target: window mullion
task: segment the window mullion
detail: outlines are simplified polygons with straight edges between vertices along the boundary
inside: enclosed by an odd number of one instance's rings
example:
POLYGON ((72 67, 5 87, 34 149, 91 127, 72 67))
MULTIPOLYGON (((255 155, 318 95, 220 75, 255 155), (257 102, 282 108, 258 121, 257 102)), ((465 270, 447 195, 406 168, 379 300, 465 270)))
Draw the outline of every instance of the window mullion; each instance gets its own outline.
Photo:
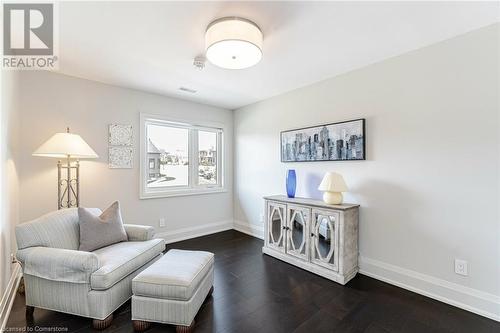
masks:
POLYGON ((217 186, 222 187, 224 186, 223 171, 223 170, 226 167, 223 165, 224 161, 223 156, 224 152, 224 148, 223 145, 224 141, 222 135, 223 137, 223 132, 218 132, 217 135, 217 141, 216 152, 217 156, 216 160, 217 176, 217 186))
POLYGON ((199 148, 198 141, 198 131, 195 129, 190 129, 191 134, 190 137, 192 142, 191 145, 190 160, 191 158, 190 165, 190 172, 191 178, 190 183, 190 187, 195 188, 199 186, 198 183, 198 163, 199 165, 198 157, 199 153, 198 152, 199 148))

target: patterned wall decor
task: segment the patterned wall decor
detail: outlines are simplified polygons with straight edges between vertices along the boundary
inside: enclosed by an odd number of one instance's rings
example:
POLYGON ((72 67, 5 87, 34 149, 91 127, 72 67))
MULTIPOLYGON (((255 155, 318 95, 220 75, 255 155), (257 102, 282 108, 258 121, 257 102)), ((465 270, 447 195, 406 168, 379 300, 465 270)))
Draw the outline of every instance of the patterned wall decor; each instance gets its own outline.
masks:
POLYGON ((109 127, 109 145, 116 146, 131 146, 133 138, 132 125, 110 124, 109 127))
POLYGON ((133 129, 132 125, 110 124, 108 129, 109 131, 108 136, 109 168, 116 169, 133 168, 133 156, 134 150, 132 146, 133 142, 133 129))
POLYGON ((133 154, 133 147, 109 146, 109 168, 113 169, 117 169, 132 168, 133 154))

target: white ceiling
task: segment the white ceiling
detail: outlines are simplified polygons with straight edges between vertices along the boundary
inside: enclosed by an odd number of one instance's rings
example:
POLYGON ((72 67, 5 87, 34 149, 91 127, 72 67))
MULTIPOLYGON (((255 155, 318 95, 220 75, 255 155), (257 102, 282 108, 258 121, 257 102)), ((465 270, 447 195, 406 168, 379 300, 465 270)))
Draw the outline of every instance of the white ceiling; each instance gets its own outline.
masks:
POLYGON ((60 36, 59 51, 61 73, 107 83, 190 100, 231 109, 235 109, 387 58, 405 53, 499 21, 499 2, 478 3, 458 2, 100 2, 66 2, 59 5, 60 36), (208 64, 202 72, 192 67, 193 58, 204 52, 204 30, 212 20, 225 16, 240 16, 250 19, 260 26, 264 34, 263 60, 257 66, 243 70, 224 70, 208 64), (194 94, 178 90, 181 86, 198 91, 194 94))

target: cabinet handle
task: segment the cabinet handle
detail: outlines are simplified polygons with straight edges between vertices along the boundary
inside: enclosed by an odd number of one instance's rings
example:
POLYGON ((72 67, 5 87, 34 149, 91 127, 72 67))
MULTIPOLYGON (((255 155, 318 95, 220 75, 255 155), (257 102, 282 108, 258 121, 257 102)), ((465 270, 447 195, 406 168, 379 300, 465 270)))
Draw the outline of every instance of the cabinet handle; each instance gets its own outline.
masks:
POLYGON ((312 232, 310 236, 312 237, 315 237, 315 234, 313 233, 312 232))

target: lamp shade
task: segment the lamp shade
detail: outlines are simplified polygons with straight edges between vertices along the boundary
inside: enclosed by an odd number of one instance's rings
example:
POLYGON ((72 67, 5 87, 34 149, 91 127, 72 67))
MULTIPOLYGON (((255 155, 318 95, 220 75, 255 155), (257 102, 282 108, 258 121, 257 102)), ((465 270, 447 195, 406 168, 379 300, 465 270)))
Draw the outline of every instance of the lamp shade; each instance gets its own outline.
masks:
POLYGON ((340 174, 332 172, 327 172, 324 177, 318 188, 318 190, 326 192, 346 192, 348 189, 346 184, 343 178, 340 174))
POLYGON ((77 134, 69 133, 56 133, 36 150, 32 155, 37 156, 48 157, 65 158, 69 157, 74 158, 97 158, 98 156, 94 150, 77 134))
POLYGON ((225 17, 217 20, 211 23, 208 27, 205 34, 206 56, 211 63, 222 68, 231 69, 241 69, 253 66, 261 60, 262 56, 263 35, 259 27, 254 23, 246 19, 235 17, 225 17))

